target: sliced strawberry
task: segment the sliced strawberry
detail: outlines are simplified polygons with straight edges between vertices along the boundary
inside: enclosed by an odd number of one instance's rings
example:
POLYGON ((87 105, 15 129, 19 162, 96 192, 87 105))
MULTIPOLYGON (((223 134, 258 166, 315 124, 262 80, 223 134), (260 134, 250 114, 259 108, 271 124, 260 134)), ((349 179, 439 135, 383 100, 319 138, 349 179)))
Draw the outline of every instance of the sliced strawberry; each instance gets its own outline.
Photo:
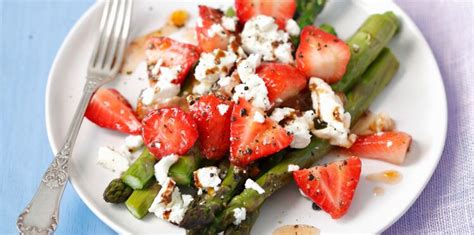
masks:
POLYGON ((177 78, 172 82, 176 84, 181 84, 185 79, 187 75, 190 70, 198 61, 200 52, 199 48, 193 45, 176 41, 170 38, 164 37, 150 37, 147 42, 147 46, 145 51, 149 72, 150 78, 156 75, 151 73, 151 72, 157 61, 162 60, 161 66, 165 67, 172 68, 176 66, 181 66, 178 73, 177 78))
POLYGON ((258 112, 263 115, 264 114, 263 110, 253 107, 249 102, 242 98, 234 106, 232 113, 231 124, 231 134, 230 161, 235 164, 241 166, 245 166, 255 160, 275 153, 289 146, 292 141, 293 137, 287 133, 287 131, 269 118, 264 118, 263 123, 257 122, 258 118, 255 118, 255 114, 258 112))
POLYGON ((207 52, 211 52, 215 49, 221 49, 226 50, 229 42, 229 37, 231 33, 223 28, 221 22, 222 18, 224 15, 222 11, 218 9, 216 9, 202 5, 199 5, 199 13, 200 21, 196 26, 196 30, 198 42, 200 47, 202 51, 207 52), (210 35, 211 26, 215 24, 221 26, 223 30, 221 36, 220 34, 210 35))
POLYGON ((301 90, 305 88, 307 84, 307 80, 303 74, 297 69, 291 65, 287 64, 279 63, 267 63, 260 65, 257 69, 257 73, 264 81, 268 91, 268 95, 270 102, 275 103, 280 103, 290 98, 299 94, 301 90))
POLYGON ((186 153, 194 144, 198 137, 198 133, 196 124, 190 115, 186 113, 181 109, 177 107, 171 108, 163 108, 152 111, 143 119, 143 130, 142 134, 144 141, 150 152, 154 154, 159 159, 164 156, 171 154, 176 154, 181 155, 186 153))
POLYGON ((300 43, 296 53, 296 63, 298 68, 308 77, 314 76, 320 78, 329 83, 334 83, 342 79, 343 75, 345 74, 347 65, 350 59, 350 51, 348 45, 343 41, 335 36, 324 31, 314 26, 307 26, 302 30, 300 43))
POLYGON ((304 193, 308 197, 323 210, 330 214, 333 219, 337 219, 343 216, 348 210, 351 204, 355 190, 359 181, 361 170, 361 160, 357 157, 351 157, 346 160, 335 162, 325 166, 318 166, 293 172, 293 176, 295 181, 298 186, 304 193))
POLYGON ((206 158, 217 160, 223 157, 228 153, 230 145, 230 123, 233 103, 223 97, 211 94, 206 96, 201 97, 191 105, 191 114, 196 122, 199 134, 199 141, 201 152, 206 158))
POLYGON ((296 10, 296 0, 235 0, 235 5, 237 17, 238 17, 240 22, 244 23, 253 17, 259 15, 265 15, 273 17, 276 19, 276 23, 279 25, 280 29, 284 29, 286 24, 287 20, 292 18, 296 10))
POLYGON ((137 135, 141 132, 141 123, 137 119, 130 104, 116 89, 99 88, 92 98, 86 110, 85 115, 90 121, 101 127, 116 130, 125 133, 137 135))
POLYGON ((404 161, 412 140, 411 136, 406 133, 402 132, 382 132, 364 136, 359 136, 355 142, 348 151, 349 153, 357 155, 362 157, 380 160, 395 164, 402 164, 404 161))

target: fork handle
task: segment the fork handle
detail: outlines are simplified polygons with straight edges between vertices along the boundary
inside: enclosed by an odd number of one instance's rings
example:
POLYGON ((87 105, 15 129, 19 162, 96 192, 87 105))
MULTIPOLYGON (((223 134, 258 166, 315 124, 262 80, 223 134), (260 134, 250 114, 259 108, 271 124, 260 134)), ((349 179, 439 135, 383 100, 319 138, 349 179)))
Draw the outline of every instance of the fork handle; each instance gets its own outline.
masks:
POLYGON ((71 124, 64 144, 51 163, 47 170, 42 177, 41 182, 34 197, 17 219, 17 227, 20 234, 49 234, 53 233, 57 226, 59 220, 58 216, 59 212, 60 201, 69 176, 69 170, 71 153, 81 125, 88 104, 92 96, 99 86, 97 82, 89 78, 86 84, 79 104, 77 108, 71 124))

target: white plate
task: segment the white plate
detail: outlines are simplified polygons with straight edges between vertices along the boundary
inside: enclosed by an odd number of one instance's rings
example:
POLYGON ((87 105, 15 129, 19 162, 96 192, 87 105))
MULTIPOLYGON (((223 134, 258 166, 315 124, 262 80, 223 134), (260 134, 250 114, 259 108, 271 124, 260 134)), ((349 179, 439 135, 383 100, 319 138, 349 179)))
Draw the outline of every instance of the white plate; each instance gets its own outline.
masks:
MULTIPOLYGON (((277 227, 287 224, 308 224, 320 228, 322 232, 366 232, 375 233, 382 232, 401 217, 413 203, 425 187, 438 163, 443 149, 447 127, 447 109, 445 93, 439 70, 429 47, 419 30, 406 14, 391 1, 330 1, 317 22, 328 22, 335 26, 341 38, 345 39, 351 35, 369 14, 383 12, 389 10, 393 11, 400 17, 401 29, 390 45, 393 51, 401 62, 401 66, 397 75, 372 106, 372 110, 386 112, 396 120, 397 128, 411 134, 415 140, 404 165, 400 167, 377 161, 364 160, 361 180, 351 207, 347 215, 339 220, 332 220, 327 214, 311 210, 311 202, 301 197, 293 184, 278 192, 266 202, 253 230, 254 234, 267 234, 277 227), (364 176, 371 173, 394 168, 403 174, 403 180, 398 185, 382 185, 367 181, 364 176), (385 196, 374 197, 372 191, 375 185, 382 186, 385 190, 385 196)), ((95 214, 118 233, 185 233, 182 229, 158 219, 151 214, 143 220, 136 220, 124 207, 105 203, 102 198, 102 191, 115 175, 95 164, 99 146, 108 145, 120 146, 123 142, 124 136, 115 132, 102 129, 85 120, 74 151, 71 170, 71 181, 75 189, 82 199, 95 214)), ((52 148, 56 152, 62 141, 81 93, 88 61, 95 38, 102 7, 101 3, 97 3, 88 10, 72 29, 57 55, 50 74, 46 94, 46 120, 48 135, 52 148)), ((172 9, 187 9, 194 17, 198 14, 195 1, 176 1, 164 3, 160 1, 136 1, 131 31, 131 39, 162 26, 172 9)), ((122 91, 128 99, 134 101, 140 89, 146 85, 136 79, 122 78, 108 85, 122 91)), ((206 3, 216 6, 230 6, 232 1, 225 3, 214 1, 206 3)))

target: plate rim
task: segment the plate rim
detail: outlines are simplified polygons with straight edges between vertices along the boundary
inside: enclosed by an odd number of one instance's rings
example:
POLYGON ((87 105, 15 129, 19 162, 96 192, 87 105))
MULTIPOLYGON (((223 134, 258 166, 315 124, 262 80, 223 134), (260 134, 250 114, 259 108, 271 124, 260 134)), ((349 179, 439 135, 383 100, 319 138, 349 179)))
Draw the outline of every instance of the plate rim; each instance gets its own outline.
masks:
MULTIPOLYGON (((443 122, 440 127, 443 129, 441 138, 439 139, 442 145, 437 145, 434 150, 436 157, 435 162, 435 166, 430 170, 429 175, 424 181, 421 188, 413 199, 404 210, 400 213, 389 223, 376 232, 380 233, 386 230, 398 221, 413 205, 419 198, 421 194, 426 188, 427 184, 430 182, 435 171, 437 169, 445 148, 448 128, 448 106, 446 90, 443 78, 438 63, 431 47, 418 27, 412 19, 397 3, 392 0, 384 0, 387 5, 388 3, 390 8, 396 9, 403 18, 408 19, 405 23, 405 27, 411 28, 417 38, 421 38, 421 42, 428 50, 429 56, 428 60, 436 65, 436 71, 431 71, 440 78, 435 80, 442 88, 442 103, 440 106, 444 113, 441 118, 443 122)), ((66 46, 76 32, 80 25, 84 23, 102 3, 102 1, 96 1, 87 9, 75 23, 73 27, 69 31, 56 54, 49 72, 45 93, 45 119, 48 141, 53 153, 57 153, 60 145, 53 139, 53 129, 51 121, 51 116, 50 111, 52 82, 56 72, 60 55, 64 53, 66 46)), ((90 210, 103 222, 113 230, 120 234, 129 233, 122 226, 105 216, 99 209, 92 205, 91 200, 85 196, 81 189, 77 186, 76 181, 72 176, 68 178, 75 191, 90 210)))

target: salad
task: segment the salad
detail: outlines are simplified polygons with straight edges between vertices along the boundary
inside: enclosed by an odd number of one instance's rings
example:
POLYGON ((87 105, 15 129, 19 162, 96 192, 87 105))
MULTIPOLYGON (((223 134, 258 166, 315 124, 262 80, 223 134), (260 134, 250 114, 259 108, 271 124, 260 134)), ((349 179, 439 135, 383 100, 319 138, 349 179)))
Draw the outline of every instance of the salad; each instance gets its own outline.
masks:
MULTIPOLYGON (((395 122, 386 114, 367 111, 370 105, 395 75, 400 64, 387 46, 398 30, 399 21, 392 12, 371 15, 349 39, 345 40, 339 38, 335 29, 329 24, 313 25, 315 19, 325 6, 325 0, 235 0, 234 6, 224 11, 202 5, 198 6, 199 15, 194 31, 197 43, 190 43, 163 36, 150 35, 146 38, 145 57, 149 84, 137 98, 135 109, 115 88, 101 88, 94 95, 86 111, 86 117, 98 126, 114 130, 128 135, 120 148, 100 147, 97 162, 104 167, 120 174, 119 178, 112 180, 103 193, 105 202, 125 205, 134 217, 141 219, 150 214, 183 228, 190 234, 249 234, 262 205, 275 192, 291 182, 295 182, 303 196, 313 201, 316 206, 334 219, 342 218, 349 209, 360 178, 362 163, 360 158, 370 158, 400 165, 404 162, 412 140, 409 134, 395 130, 395 122), (338 151, 348 157, 342 160, 322 165, 313 165, 331 151, 338 151), (131 157, 132 153, 140 153, 137 158, 131 157)), ((171 22, 178 27, 184 27, 189 17, 186 11, 175 11, 171 16, 171 22)))

